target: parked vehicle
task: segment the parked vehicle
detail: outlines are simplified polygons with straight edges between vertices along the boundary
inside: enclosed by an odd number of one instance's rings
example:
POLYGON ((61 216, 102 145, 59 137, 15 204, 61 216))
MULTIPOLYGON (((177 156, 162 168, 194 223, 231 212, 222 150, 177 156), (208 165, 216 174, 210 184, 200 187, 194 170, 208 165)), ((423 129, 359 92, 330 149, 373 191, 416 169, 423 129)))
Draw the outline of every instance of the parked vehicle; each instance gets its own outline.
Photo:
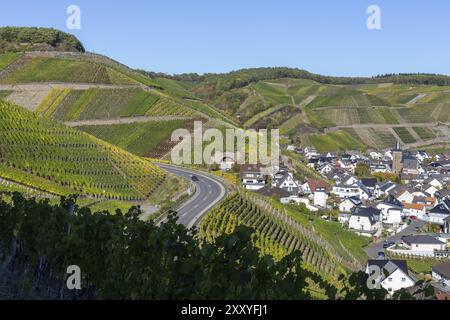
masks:
POLYGON ((385 249, 390 247, 394 245, 395 245, 395 241, 385 241, 383 245, 383 249, 384 247, 385 249))

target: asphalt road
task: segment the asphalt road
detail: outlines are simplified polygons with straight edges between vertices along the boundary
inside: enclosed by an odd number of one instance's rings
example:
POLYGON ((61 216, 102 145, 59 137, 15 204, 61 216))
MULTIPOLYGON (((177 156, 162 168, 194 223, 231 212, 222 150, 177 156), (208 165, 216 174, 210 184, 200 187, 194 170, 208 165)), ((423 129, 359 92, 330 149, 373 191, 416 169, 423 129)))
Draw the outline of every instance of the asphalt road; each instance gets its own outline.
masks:
MULTIPOLYGON (((386 241, 400 242, 401 238, 404 236, 408 235, 417 234, 417 232, 416 228, 419 228, 425 224, 426 224, 426 222, 418 220, 413 220, 409 226, 400 232, 396 234, 393 236, 387 238, 386 241)), ((383 247, 384 241, 380 241, 382 242, 375 243, 366 248, 367 255, 371 258, 375 258, 377 257, 379 252, 385 252, 385 249, 383 247)))
POLYGON ((178 167, 161 164, 157 164, 162 168, 180 177, 188 179, 194 183, 196 189, 194 195, 184 203, 181 207, 177 209, 179 219, 178 222, 190 228, 199 223, 203 215, 212 207, 226 196, 226 187, 222 182, 200 172, 178 167), (196 181, 192 181, 192 175, 199 179, 196 181))

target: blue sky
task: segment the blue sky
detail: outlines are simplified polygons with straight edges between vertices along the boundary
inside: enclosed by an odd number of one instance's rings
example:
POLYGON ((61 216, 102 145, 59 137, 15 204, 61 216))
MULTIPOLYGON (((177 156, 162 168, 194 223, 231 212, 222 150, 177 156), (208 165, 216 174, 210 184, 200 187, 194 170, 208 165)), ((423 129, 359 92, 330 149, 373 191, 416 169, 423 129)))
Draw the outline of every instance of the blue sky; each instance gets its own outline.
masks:
POLYGON ((410 72, 425 72, 450 74, 450 0, 431 0, 425 1, 407 0, 309 0, 188 0, 129 0, 125 1, 83 0, 60 1, 48 0, 33 1, 15 0, 2 3, 0 14, 0 25, 52 27, 71 32, 80 38, 88 50, 107 55, 132 67, 168 73, 197 72, 225 72, 247 67, 278 66, 298 67, 317 73, 331 75, 368 76, 385 73, 410 72), (368 30, 366 26, 366 8, 373 3, 381 8, 382 30, 368 30), (71 3, 81 7, 81 30, 66 30, 66 9, 71 3))

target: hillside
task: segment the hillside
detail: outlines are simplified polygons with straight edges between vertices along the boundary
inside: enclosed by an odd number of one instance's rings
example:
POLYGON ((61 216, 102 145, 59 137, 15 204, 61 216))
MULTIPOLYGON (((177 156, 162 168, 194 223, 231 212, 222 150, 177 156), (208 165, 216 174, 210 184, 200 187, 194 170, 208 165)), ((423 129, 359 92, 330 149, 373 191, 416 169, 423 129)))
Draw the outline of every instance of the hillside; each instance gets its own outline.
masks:
POLYGON ((123 200, 143 200, 149 198, 152 194, 165 180, 165 173, 155 166, 115 146, 84 133, 38 116, 17 106, 4 102, 0 102, 0 178, 15 182, 21 185, 59 195, 78 194, 99 198, 123 200))
MULTIPOLYGON (((249 83, 241 87, 240 83, 233 85, 220 83, 216 86, 208 87, 209 76, 205 76, 204 82, 197 82, 191 92, 205 97, 207 102, 232 117, 246 128, 279 128, 281 133, 289 137, 292 141, 305 145, 313 145, 320 151, 339 151, 365 149, 382 149, 391 147, 399 139, 406 148, 418 148, 448 144, 450 133, 448 126, 450 122, 450 86, 426 85, 421 84, 369 83, 389 80, 389 78, 354 79, 362 84, 330 84, 309 79, 279 78, 279 79, 250 81, 244 77, 243 83, 249 83), (214 94, 204 93, 201 88, 213 88, 214 94), (238 88, 223 89, 228 87, 238 88)), ((398 82, 409 80, 413 82, 414 76, 400 76, 398 82)), ((254 79, 263 78, 265 73, 261 71, 260 77, 254 75, 254 79)), ((340 78, 334 82, 343 82, 344 78, 340 78)), ((436 83, 441 78, 436 75, 436 83)))
POLYGON ((268 199, 255 194, 241 192, 243 193, 232 195, 216 209, 211 211, 203 220, 200 229, 200 236, 208 241, 212 241, 221 235, 233 233, 236 227, 242 225, 254 228, 253 241, 263 254, 271 255, 278 260, 290 253, 297 250, 301 252, 305 267, 311 271, 319 274, 329 282, 336 283, 340 274, 360 269, 366 258, 363 248, 367 244, 368 240, 342 229, 338 223, 324 222, 320 219, 297 208, 279 207, 268 199), (338 233, 340 241, 335 241, 338 233))

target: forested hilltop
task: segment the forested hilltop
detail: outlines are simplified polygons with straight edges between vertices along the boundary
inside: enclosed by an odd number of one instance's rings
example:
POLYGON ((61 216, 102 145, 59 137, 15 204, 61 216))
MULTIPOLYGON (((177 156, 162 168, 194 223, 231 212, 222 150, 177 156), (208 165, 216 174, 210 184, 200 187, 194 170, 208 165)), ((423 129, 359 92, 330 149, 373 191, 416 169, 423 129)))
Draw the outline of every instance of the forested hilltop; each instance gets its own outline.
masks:
POLYGON ((258 81, 274 80, 283 78, 302 79, 311 80, 323 84, 346 85, 369 84, 391 83, 398 84, 423 85, 436 85, 443 86, 450 85, 450 77, 445 75, 422 73, 417 73, 405 74, 407 73, 379 75, 372 77, 338 77, 315 74, 308 71, 296 68, 277 67, 255 68, 243 69, 222 74, 212 73, 201 75, 193 73, 174 75, 140 71, 151 77, 163 77, 191 84, 194 88, 193 91, 202 96, 214 96, 219 95, 225 91, 242 88, 258 81))
POLYGON ((55 29, 49 28, 12 27, 4 27, 0 29, 0 53, 7 52, 40 51, 57 51, 80 52, 85 52, 83 44, 73 35, 55 29))

